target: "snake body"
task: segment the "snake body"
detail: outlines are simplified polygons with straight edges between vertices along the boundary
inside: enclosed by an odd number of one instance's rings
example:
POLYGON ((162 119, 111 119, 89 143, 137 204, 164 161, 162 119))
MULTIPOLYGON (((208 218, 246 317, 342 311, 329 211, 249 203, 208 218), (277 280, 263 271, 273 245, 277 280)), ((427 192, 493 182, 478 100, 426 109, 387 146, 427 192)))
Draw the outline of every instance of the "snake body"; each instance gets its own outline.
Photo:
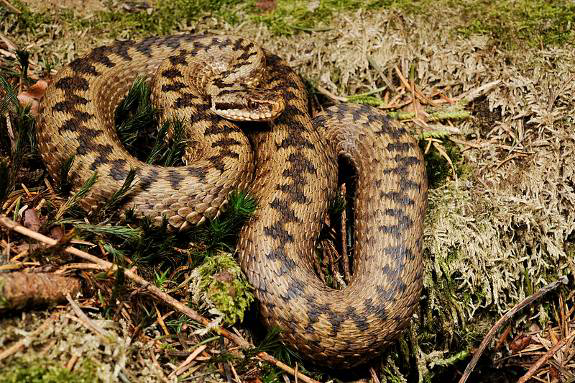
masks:
POLYGON ((135 169, 138 181, 124 207, 159 221, 166 215, 171 227, 181 230, 216 216, 225 206, 230 191, 247 188, 258 201, 258 209, 241 231, 237 250, 243 271, 254 288, 264 324, 281 328, 281 340, 318 364, 339 368, 353 366, 375 356, 404 329, 419 299, 422 283, 421 239, 427 187, 422 155, 415 140, 382 112, 371 107, 345 104, 332 107, 311 119, 305 87, 298 75, 282 59, 255 46, 252 42, 236 37, 183 35, 117 43, 92 50, 90 54, 69 64, 57 74, 41 103, 38 133, 40 152, 51 175, 58 180, 61 166, 71 156, 75 157, 69 177, 76 190, 96 171, 99 179, 82 202, 84 209, 93 210, 120 188, 130 169, 135 169), (167 115, 187 113, 190 146, 186 151, 186 167, 164 167, 145 164, 130 156, 121 145, 114 127, 114 111, 138 75, 151 79, 154 98, 167 115), (350 285, 340 290, 327 287, 316 277, 312 265, 315 243, 331 199, 336 195, 338 157, 346 157, 356 169, 356 191, 354 207, 354 273, 350 285), (231 120, 274 120, 269 124, 250 133, 249 141, 231 120))

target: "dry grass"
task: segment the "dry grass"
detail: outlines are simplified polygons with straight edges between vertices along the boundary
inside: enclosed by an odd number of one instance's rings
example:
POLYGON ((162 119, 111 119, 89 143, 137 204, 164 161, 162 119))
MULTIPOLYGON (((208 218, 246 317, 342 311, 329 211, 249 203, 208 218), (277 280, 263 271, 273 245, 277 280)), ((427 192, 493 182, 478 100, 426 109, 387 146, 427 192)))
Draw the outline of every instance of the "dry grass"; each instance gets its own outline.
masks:
MULTIPOLYGON (((444 132, 440 148, 446 148, 460 177, 454 177, 448 166, 430 193, 425 232, 425 293, 410 335, 406 333, 400 344, 385 355, 379 373, 382 381, 453 376, 461 361, 449 358, 476 345, 487 328, 505 311, 543 285, 565 274, 575 278, 572 247, 575 224, 575 52, 573 40, 561 45, 512 47, 487 34, 457 33, 467 18, 460 8, 452 9, 442 2, 442 6, 428 8, 425 15, 410 14, 391 9, 343 11, 313 31, 278 36, 273 29, 247 16, 241 5, 237 14, 244 22, 229 24, 220 17, 203 17, 196 23, 182 21, 178 29, 243 34, 286 59, 310 83, 338 96, 351 96, 376 90, 372 95, 397 105, 406 104, 405 111, 418 111, 418 120, 405 122, 415 133, 444 132), (429 99, 459 100, 456 106, 466 106, 474 118, 432 122, 425 119, 424 107, 401 82, 399 74, 416 86, 429 99), (482 86, 499 80, 489 92, 466 105, 464 98, 482 86), (417 360, 407 364, 401 360, 406 353, 417 360)), ((96 46, 107 43, 114 37, 129 37, 135 33, 132 29, 96 34, 67 18, 55 23, 53 18, 33 30, 14 35, 4 27, 3 34, 15 45, 31 53, 31 75, 39 77, 46 68, 56 68, 96 46)), ((539 329, 528 334, 534 341, 520 358, 514 351, 497 355, 497 362, 528 367, 557 341, 573 333, 573 296, 558 304, 542 301, 514 323, 503 344, 536 323, 539 329), (555 319, 554 310, 564 313, 555 319)), ((142 360, 147 360, 151 349, 156 351, 161 322, 149 327, 149 342, 125 344, 131 333, 122 327, 117 332, 118 344, 99 356, 98 369, 114 366, 107 357, 115 354, 125 356, 125 370, 142 373, 134 376, 144 382, 144 375, 157 378, 163 374, 153 363, 141 368, 142 360)), ((543 366, 536 381, 555 381, 557 375, 570 380, 573 375, 573 342, 543 366)), ((63 336, 83 329, 64 315, 55 324, 63 336)), ((16 68, 13 50, 0 46, 8 53, 1 55, 0 68, 16 68)), ((82 359, 102 352, 92 348, 93 341, 80 342, 82 359)), ((16 339, 12 328, 0 336, 0 345, 16 339)), ((75 353, 74 348, 67 346, 58 351, 59 358, 75 353)), ((249 376, 264 377, 265 373, 250 375, 260 367, 242 369, 249 376)), ((429 159, 442 156, 433 145, 428 155, 429 159)), ((214 379, 225 381, 226 371, 215 372, 214 379)), ((213 358, 220 346, 213 346, 205 352, 213 358)), ((91 9, 72 11, 91 18, 91 9)), ((47 344, 61 341, 44 334, 47 344)), ((123 3, 113 2, 112 6, 121 9, 123 3)), ((171 366, 162 366, 166 376, 171 366)), ((33 9, 38 2, 29 0, 33 9)))

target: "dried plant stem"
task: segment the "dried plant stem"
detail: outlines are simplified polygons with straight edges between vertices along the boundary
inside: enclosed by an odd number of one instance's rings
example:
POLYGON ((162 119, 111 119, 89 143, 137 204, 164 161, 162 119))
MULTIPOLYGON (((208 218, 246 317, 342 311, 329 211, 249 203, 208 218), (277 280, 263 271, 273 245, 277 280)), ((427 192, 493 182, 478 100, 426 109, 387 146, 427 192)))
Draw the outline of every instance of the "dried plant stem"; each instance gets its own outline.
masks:
POLYGON ((294 376, 297 381, 301 380, 302 382, 309 383, 321 383, 316 380, 311 378, 292 368, 280 361, 274 358, 270 355, 264 352, 261 352, 256 355, 261 359, 270 363, 294 376))
POLYGON ((568 341, 572 339, 575 335, 573 332, 570 336, 564 338, 559 341, 530 367, 526 374, 521 377, 516 383, 525 383, 532 378, 539 368, 546 362, 557 352, 568 343, 568 341))
POLYGON ((347 102, 347 98, 345 97, 338 96, 332 93, 326 89, 318 85, 316 88, 320 93, 334 101, 343 102, 347 102))
POLYGON ((370 371, 371 378, 372 383, 380 383, 380 381, 373 367, 370 367, 369 371, 370 371))
POLYGON ((459 381, 459 383, 465 383, 474 369, 481 356, 494 336, 502 325, 504 324, 519 311, 523 308, 529 305, 549 292, 568 282, 567 276, 563 276, 556 281, 545 286, 516 305, 506 313, 496 322, 485 336, 479 347, 475 352, 472 358, 459 381))
POLYGON ((187 357, 185 361, 180 364, 170 375, 171 376, 178 376, 185 372, 196 357, 200 354, 205 350, 207 346, 205 344, 198 347, 187 357))
POLYGON ((114 338, 109 332, 103 328, 96 322, 89 318, 82 310, 77 302, 67 293, 66 297, 72 309, 76 315, 79 321, 84 327, 106 339, 109 341, 114 338))
POLYGON ((17 14, 21 14, 22 12, 8 1, 9 0, 0 0, 0 3, 4 4, 4 5, 7 9, 13 13, 17 14))
MULTIPOLYGON (((141 286, 141 288, 178 311, 184 314, 193 320, 200 323, 216 333, 225 337, 235 343, 243 349, 249 349, 252 347, 249 342, 225 329, 218 327, 211 326, 210 321, 202 316, 194 310, 183 304, 143 278, 131 271, 126 269, 123 274, 131 280, 141 286)), ((5 216, 0 214, 0 225, 33 239, 51 246, 57 245, 58 241, 22 226, 5 216)), ((101 259, 95 256, 70 246, 64 249, 65 252, 76 256, 84 260, 97 264, 101 269, 114 271, 118 269, 117 265, 101 259)), ((274 358, 274 357, 264 352, 261 352, 257 354, 260 359, 267 361, 271 363, 292 375, 296 374, 295 370, 274 358)), ((320 383, 315 380, 308 377, 298 372, 297 374, 302 381, 308 383, 320 383)))

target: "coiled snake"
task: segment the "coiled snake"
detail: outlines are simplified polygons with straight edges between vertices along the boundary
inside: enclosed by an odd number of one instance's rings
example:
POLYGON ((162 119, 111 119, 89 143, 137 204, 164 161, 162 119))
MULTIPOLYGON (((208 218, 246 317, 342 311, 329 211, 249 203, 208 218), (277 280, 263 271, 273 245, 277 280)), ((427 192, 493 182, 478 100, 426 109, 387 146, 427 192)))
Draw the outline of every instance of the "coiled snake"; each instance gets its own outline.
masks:
POLYGON ((311 119, 304 84, 285 62, 244 39, 238 37, 183 35, 116 43, 98 48, 58 72, 41 103, 38 130, 39 149, 51 175, 58 180, 62 163, 75 155, 69 178, 77 190, 95 171, 99 178, 81 204, 88 211, 100 205, 121 187, 130 169, 136 169, 137 183, 124 206, 160 221, 166 216, 171 227, 180 230, 216 216, 226 203, 230 191, 247 188, 259 203, 255 214, 242 229, 237 250, 242 268, 255 290, 264 324, 280 327, 282 340, 315 362, 333 367, 350 367, 376 355, 406 326, 418 300, 422 284, 421 238, 427 186, 422 156, 415 140, 403 128, 389 120, 383 112, 367 106, 340 104, 311 119), (121 144, 114 127, 115 109, 139 75, 151 79, 153 98, 168 118, 186 115, 189 125, 186 167, 164 167, 146 164, 129 155, 121 144), (325 286, 314 273, 311 261, 322 221, 337 187, 337 156, 349 158, 357 173, 354 213, 354 273, 350 285, 338 291, 325 286), (250 141, 231 120, 274 120, 265 128, 252 132, 250 141))

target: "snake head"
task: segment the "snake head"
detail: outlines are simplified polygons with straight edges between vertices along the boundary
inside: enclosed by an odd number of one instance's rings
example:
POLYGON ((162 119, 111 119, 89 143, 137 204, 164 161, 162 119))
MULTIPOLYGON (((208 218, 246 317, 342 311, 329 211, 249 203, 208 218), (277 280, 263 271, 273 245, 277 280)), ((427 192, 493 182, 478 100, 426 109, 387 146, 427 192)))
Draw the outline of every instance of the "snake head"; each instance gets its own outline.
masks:
POLYGON ((212 103, 212 111, 223 118, 234 121, 271 121, 278 117, 283 111, 285 107, 285 100, 282 94, 278 91, 249 88, 226 88, 211 97, 212 103))

